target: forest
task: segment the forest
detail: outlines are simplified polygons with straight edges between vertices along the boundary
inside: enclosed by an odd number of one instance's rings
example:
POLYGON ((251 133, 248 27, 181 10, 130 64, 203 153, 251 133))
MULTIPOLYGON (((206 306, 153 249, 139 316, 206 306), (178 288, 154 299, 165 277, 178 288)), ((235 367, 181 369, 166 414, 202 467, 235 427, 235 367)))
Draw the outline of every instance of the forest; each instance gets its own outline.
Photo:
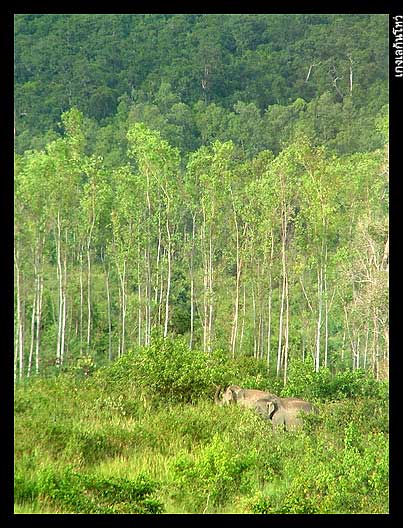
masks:
POLYGON ((389 341, 388 298, 389 226, 388 15, 89 15, 45 15, 15 15, 14 178, 14 272, 15 500, 17 513, 388 513, 388 403, 389 341), (273 392, 281 397, 299 397, 316 403, 320 414, 305 417, 302 430, 274 432, 269 423, 246 408, 214 406, 215 389, 230 384, 273 392), (292 465, 297 456, 302 467, 292 465))

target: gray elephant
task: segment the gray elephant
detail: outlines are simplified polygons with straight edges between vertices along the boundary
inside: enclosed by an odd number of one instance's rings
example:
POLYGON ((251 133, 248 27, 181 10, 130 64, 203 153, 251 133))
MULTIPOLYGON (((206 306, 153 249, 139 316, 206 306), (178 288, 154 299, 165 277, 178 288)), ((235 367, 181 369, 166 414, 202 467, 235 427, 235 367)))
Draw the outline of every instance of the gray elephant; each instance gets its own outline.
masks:
POLYGON ((272 397, 265 397, 255 402, 255 409, 263 418, 270 419, 272 422, 273 428, 281 428, 287 430, 294 430, 303 425, 302 413, 316 413, 319 411, 309 402, 296 398, 291 397, 287 398, 272 397))
POLYGON ((255 389, 245 389, 235 385, 229 385, 220 398, 221 386, 218 386, 215 395, 215 404, 221 405, 238 404, 245 407, 254 409, 256 401, 267 398, 277 398, 277 396, 268 392, 255 389))

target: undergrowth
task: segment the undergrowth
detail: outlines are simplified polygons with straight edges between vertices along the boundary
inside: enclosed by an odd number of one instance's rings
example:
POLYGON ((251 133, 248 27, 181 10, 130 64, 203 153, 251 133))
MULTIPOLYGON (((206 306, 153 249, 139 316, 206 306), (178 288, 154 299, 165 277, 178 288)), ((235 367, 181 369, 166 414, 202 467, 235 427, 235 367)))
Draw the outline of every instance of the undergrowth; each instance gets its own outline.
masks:
POLYGON ((231 362, 220 350, 209 356, 194 350, 189 352, 182 341, 168 341, 132 351, 112 364, 83 377, 77 369, 53 377, 32 379, 17 386, 15 393, 15 512, 99 513, 388 513, 388 407, 387 384, 377 382, 363 373, 344 373, 332 378, 328 372, 311 373, 305 366, 291 364, 289 382, 285 388, 266 373, 264 365, 245 359, 231 362), (314 401, 320 413, 305 417, 303 429, 293 432, 273 432, 270 423, 251 411, 237 406, 220 407, 215 405, 213 396, 217 386, 231 383, 270 390, 282 396, 298 396, 314 401))

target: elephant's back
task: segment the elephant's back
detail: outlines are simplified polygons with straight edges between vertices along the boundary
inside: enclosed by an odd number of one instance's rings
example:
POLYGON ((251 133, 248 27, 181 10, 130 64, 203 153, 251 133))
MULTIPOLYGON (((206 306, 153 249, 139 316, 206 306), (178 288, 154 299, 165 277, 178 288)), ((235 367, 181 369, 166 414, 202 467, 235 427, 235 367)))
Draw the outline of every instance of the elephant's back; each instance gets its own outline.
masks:
POLYGON ((289 409, 302 410, 308 412, 314 412, 315 408, 312 403, 298 398, 292 397, 288 397, 286 398, 282 398, 282 405, 289 409))
POLYGON ((262 399, 273 398, 277 398, 277 396, 269 392, 256 389, 243 389, 242 394, 243 398, 255 401, 262 399))

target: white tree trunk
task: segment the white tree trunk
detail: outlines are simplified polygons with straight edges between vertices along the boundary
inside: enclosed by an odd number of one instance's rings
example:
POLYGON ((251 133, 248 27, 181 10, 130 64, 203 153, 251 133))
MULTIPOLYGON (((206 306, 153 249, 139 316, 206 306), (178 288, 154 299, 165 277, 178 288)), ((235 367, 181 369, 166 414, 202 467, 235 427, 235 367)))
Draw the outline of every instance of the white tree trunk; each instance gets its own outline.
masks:
POLYGON ((125 345, 126 323, 126 307, 127 303, 126 284, 126 260, 123 260, 123 270, 121 276, 122 303, 122 324, 121 347, 121 354, 123 355, 125 352, 125 345))
POLYGON ((57 217, 57 231, 56 240, 57 262, 58 291, 58 329, 57 338, 56 361, 56 366, 59 367, 61 362, 61 341, 62 329, 63 307, 63 279, 61 259, 61 235, 60 214, 58 210, 57 217))
POLYGON ((79 252, 80 269, 79 279, 80 283, 80 355, 84 354, 83 353, 83 296, 84 298, 83 290, 83 255, 82 251, 83 251, 81 244, 79 252))
POLYGON ((17 328, 16 351, 16 355, 18 359, 19 365, 19 376, 20 380, 23 376, 24 364, 24 347, 23 324, 22 304, 21 293, 21 273, 19 263, 19 250, 14 248, 14 260, 16 271, 16 278, 17 300, 17 328))
POLYGON ((204 209, 203 212, 203 221, 201 241, 202 243, 203 265, 203 290, 204 288, 203 297, 203 351, 207 353, 208 345, 208 307, 209 285, 209 273, 208 258, 208 254, 206 246, 206 217, 204 209))
POLYGON ((164 332, 163 337, 166 338, 168 334, 169 312, 169 305, 171 282, 171 235, 169 223, 169 205, 168 205, 166 225, 168 245, 167 252, 168 265, 167 274, 167 285, 166 290, 165 309, 165 313, 164 332))
POLYGON ((281 303, 279 321, 279 333, 278 348, 277 365, 277 369, 276 373, 279 377, 282 363, 283 334, 283 326, 284 308, 286 292, 286 253, 285 255, 286 231, 285 206, 283 202, 282 221, 282 273, 283 279, 282 284, 281 303))
POLYGON ((105 280, 107 300, 107 307, 108 329, 108 358, 110 362, 112 359, 112 334, 111 311, 111 300, 110 295, 109 274, 109 270, 105 269, 105 280))
POLYGON ((322 314, 323 287, 322 281, 323 283, 323 270, 321 265, 318 271, 318 315, 317 324, 316 341, 315 364, 315 371, 318 372, 320 367, 320 340, 321 336, 322 314))
POLYGON ((190 316, 191 320, 190 321, 190 335, 189 348, 191 349, 193 348, 194 334, 194 305, 195 301, 194 278, 194 261, 195 239, 195 215, 193 215, 192 222, 192 245, 190 259, 190 293, 191 297, 190 316))
POLYGON ((138 293, 138 345, 141 346, 142 340, 142 303, 141 290, 142 292, 141 282, 140 265, 141 257, 140 242, 138 242, 138 256, 137 271, 138 293))
POLYGON ((241 352, 242 352, 242 348, 244 335, 245 322, 246 316, 246 286, 247 285, 243 284, 243 297, 242 316, 242 321, 240 339, 240 343, 239 347, 241 352))
POLYGON ((213 313, 214 309, 213 298, 213 255, 212 236, 211 227, 210 225, 209 240, 209 272, 208 276, 209 280, 209 307, 208 330, 208 338, 207 349, 210 354, 211 351, 213 330, 213 313))
MULTIPOLYGON (((61 336, 60 349, 60 364, 62 365, 64 360, 65 346, 66 331, 67 311, 67 254, 65 254, 63 259, 62 282, 62 303, 63 307, 62 312, 61 336)), ((67 231, 66 236, 67 238, 67 231)))
POLYGON ((288 275, 286 275, 286 290, 285 294, 286 308, 285 334, 284 359, 284 375, 283 379, 284 381, 284 385, 286 385, 287 380, 288 358, 289 336, 289 303, 288 280, 288 275))
POLYGON ((28 362, 27 377, 29 377, 31 373, 33 357, 34 346, 35 328, 35 318, 37 307, 38 285, 38 280, 36 266, 35 264, 35 287, 34 298, 32 306, 31 322, 30 343, 29 359, 28 362))
POLYGON ((39 293, 37 309, 36 324, 36 341, 35 360, 36 374, 39 373, 40 353, 41 327, 42 315, 43 291, 43 278, 41 274, 39 277, 39 293))
POLYGON ((253 320, 253 327, 254 347, 254 356, 257 360, 257 345, 256 326, 256 304, 254 288, 253 283, 252 284, 252 300, 253 320))
POLYGON ((269 282, 268 305, 268 318, 267 341, 267 367, 269 368, 270 364, 271 346, 271 335, 272 313, 272 266, 274 251, 274 242, 273 229, 271 232, 271 250, 270 254, 269 275, 269 282))

